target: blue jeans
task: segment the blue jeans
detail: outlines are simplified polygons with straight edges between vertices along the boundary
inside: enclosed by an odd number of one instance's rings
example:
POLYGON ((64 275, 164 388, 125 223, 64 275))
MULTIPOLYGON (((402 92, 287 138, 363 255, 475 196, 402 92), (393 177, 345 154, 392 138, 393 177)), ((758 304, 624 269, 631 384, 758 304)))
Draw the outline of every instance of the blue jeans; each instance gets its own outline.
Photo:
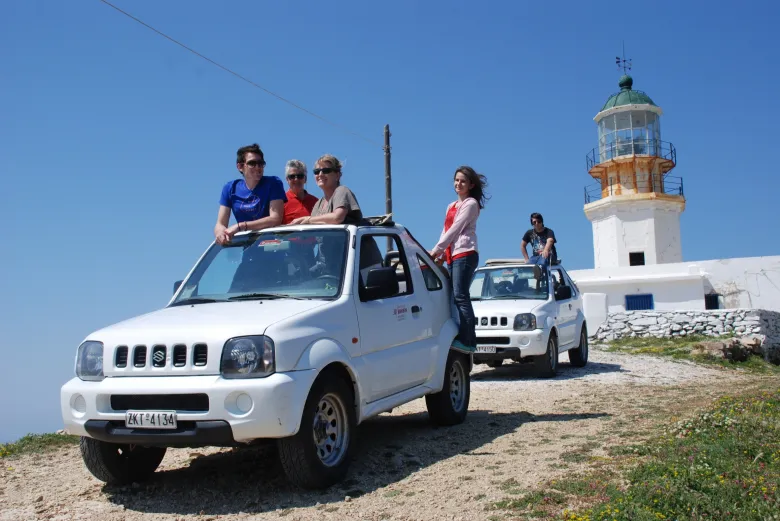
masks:
POLYGON ((479 260, 479 255, 476 253, 454 260, 450 265, 451 276, 454 302, 459 314, 460 323, 459 328, 458 339, 467 346, 476 346, 476 336, 475 331, 476 321, 470 297, 469 291, 479 260))
POLYGON ((546 258, 541 255, 535 255, 529 258, 529 262, 530 264, 534 264, 542 266, 548 266, 550 265, 550 261, 549 257, 546 258))

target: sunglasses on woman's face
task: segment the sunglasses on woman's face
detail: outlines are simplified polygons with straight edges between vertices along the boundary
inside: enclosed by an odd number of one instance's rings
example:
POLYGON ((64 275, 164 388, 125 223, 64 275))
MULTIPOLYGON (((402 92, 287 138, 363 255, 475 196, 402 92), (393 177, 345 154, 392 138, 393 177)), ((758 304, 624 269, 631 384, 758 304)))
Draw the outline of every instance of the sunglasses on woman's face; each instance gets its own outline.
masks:
POLYGON ((265 162, 253 160, 245 161, 245 165, 251 167, 260 167, 265 166, 265 162))
POLYGON ((301 179, 301 180, 305 178, 305 174, 291 174, 287 176, 287 180, 301 179))
POLYGON ((317 175, 324 174, 330 174, 337 171, 335 168, 315 168, 313 171, 315 176, 317 175))

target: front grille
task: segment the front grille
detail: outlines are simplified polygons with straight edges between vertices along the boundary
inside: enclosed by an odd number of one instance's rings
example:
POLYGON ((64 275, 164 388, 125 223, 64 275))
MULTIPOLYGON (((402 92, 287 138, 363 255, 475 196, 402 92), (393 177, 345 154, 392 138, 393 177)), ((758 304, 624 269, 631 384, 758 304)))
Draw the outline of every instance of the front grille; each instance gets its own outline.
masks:
POLYGON ((508 326, 508 321, 507 317, 492 316, 490 317, 485 317, 477 318, 476 323, 482 326, 498 326, 500 323, 500 326, 508 326))
POLYGON ((207 344, 195 344, 193 348, 193 365, 198 366, 205 366, 207 363, 207 359, 208 355, 207 344))
POLYGON ((116 350, 115 361, 115 366, 123 368, 127 366, 128 356, 128 346, 118 346, 116 350))
POLYGON ((138 410, 153 410, 157 411, 168 410, 172 410, 184 412, 208 412, 209 408, 209 401, 208 394, 181 394, 159 395, 114 395, 110 396, 111 408, 115 411, 138 410))
POLYGON ((162 345, 155 345, 152 350, 152 363, 153 367, 159 367, 157 368, 165 367, 166 363, 166 346, 162 345))
POLYGON ((173 366, 178 367, 183 367, 186 363, 186 345, 178 344, 173 347, 173 366))
POLYGON ((477 344, 502 345, 510 345, 510 337, 477 337, 477 344))
POLYGON ((133 365, 136 367, 146 367, 147 350, 146 346, 142 345, 139 345, 134 347, 133 365))

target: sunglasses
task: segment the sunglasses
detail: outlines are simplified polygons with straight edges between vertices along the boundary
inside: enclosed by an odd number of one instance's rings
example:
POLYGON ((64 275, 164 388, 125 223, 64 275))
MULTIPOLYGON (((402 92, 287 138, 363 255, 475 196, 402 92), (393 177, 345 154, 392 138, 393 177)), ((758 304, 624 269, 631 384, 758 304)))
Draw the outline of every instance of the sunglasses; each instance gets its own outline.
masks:
POLYGON ((334 172, 337 172, 337 169, 333 168, 314 168, 313 171, 314 175, 326 174, 330 174, 334 172))
POLYGON ((535 225, 536 224, 543 224, 543 222, 541 221, 533 220, 532 219, 531 224, 535 225))
POLYGON ((299 174, 291 174, 287 176, 287 179, 291 180, 296 179, 303 179, 305 178, 305 174, 299 174))
POLYGON ((251 161, 246 161, 244 164, 247 166, 252 167, 256 167, 265 166, 266 163, 263 161, 249 160, 251 161))

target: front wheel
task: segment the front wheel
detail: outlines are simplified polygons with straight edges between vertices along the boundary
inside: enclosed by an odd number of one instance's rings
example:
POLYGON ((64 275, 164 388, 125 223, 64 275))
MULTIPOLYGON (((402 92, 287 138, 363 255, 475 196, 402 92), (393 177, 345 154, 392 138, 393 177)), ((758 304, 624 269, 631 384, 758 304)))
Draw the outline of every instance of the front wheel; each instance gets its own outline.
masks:
POLYGON ((305 405, 298 433, 292 437, 279 439, 277 443, 281 462, 288 479, 295 484, 306 489, 319 489, 326 488, 343 479, 348 470, 350 450, 354 444, 356 417, 352 390, 343 379, 336 376, 322 375, 312 387, 305 405))
POLYGON ((550 378, 555 376, 557 372, 558 360, 558 346, 557 337, 554 332, 551 332, 548 338, 547 348, 545 354, 537 357, 535 361, 538 374, 544 378, 550 378))
POLYGON ((583 367, 587 364, 588 358, 588 342, 587 329, 585 324, 583 324, 581 329, 580 342, 578 348, 569 350, 569 360, 572 365, 576 367, 583 367))
POLYGON ((470 396, 469 356, 450 349, 447 360, 445 371, 444 385, 441 391, 437 393, 426 395, 426 404, 430 419, 437 425, 448 426, 462 423, 467 415, 470 396))
POLYGON ((145 480, 154 473, 162 461, 167 449, 163 447, 144 447, 136 445, 110 443, 86 437, 81 437, 80 448, 83 460, 88 470, 98 479, 112 485, 124 485, 145 480))

